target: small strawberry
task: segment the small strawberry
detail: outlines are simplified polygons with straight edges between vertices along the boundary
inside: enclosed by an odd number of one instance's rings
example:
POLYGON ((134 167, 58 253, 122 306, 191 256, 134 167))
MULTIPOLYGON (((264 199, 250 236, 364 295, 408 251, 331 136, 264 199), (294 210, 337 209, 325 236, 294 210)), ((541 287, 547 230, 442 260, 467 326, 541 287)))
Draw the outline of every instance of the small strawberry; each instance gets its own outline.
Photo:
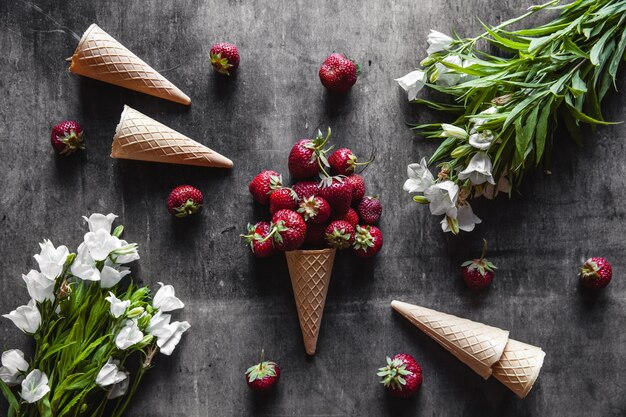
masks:
POLYGON ((274 171, 265 170, 258 174, 249 184, 249 190, 257 202, 266 206, 269 202, 270 195, 273 191, 282 187, 282 176, 274 171))
POLYGON ((366 165, 372 161, 361 163, 357 161, 357 158, 351 150, 346 148, 340 148, 331 154, 328 160, 333 175, 349 175, 354 173, 356 167, 366 165))
POLYGON ((78 149, 85 149, 83 134, 83 131, 79 124, 73 121, 67 120, 57 124, 52 128, 51 135, 51 144, 57 153, 63 155, 70 155, 78 149))
POLYGON ((324 199, 320 197, 309 197, 302 200, 297 211, 301 214, 306 222, 312 224, 320 224, 326 222, 330 216, 331 212, 331 208, 328 202, 324 199))
POLYGON ((271 229, 269 222, 259 222, 254 225, 248 224, 247 229, 248 235, 241 235, 247 245, 249 244, 254 256, 258 258, 266 258, 272 256, 276 251, 274 245, 274 240, 269 236, 271 229))
POLYGON ((348 249, 354 242, 355 229, 351 224, 346 221, 338 220, 330 223, 327 227, 325 231, 326 236, 325 236, 327 244, 331 247, 338 249, 348 249))
POLYGON ((273 214, 282 209, 295 210, 298 204, 298 197, 295 191, 289 188, 281 188, 271 193, 269 203, 270 201, 270 213, 273 214))
POLYGON ((295 143, 290 152, 288 160, 288 168, 293 179, 303 179, 312 178, 318 175, 320 171, 325 172, 324 166, 329 166, 325 154, 329 151, 324 148, 330 139, 331 133, 330 127, 325 138, 319 130, 315 139, 301 139, 295 143))
POLYGON ((247 385, 252 389, 256 391, 265 392, 269 390, 278 382, 280 375, 280 367, 274 362, 264 360, 264 351, 262 351, 259 363, 248 368, 245 373, 247 385))
POLYGON ((364 258, 372 257, 379 252, 383 245, 383 239, 381 231, 377 227, 368 225, 366 226, 356 226, 355 239, 353 246, 353 252, 358 256, 364 258))
POLYGON ((239 52, 236 46, 230 43, 222 42, 213 45, 210 50, 210 60, 214 69, 221 74, 230 75, 230 73, 238 68, 240 60, 239 52))
POLYGON ((382 206, 380 200, 376 197, 368 197, 366 196, 359 202, 356 209, 362 222, 368 224, 375 224, 379 221, 382 211, 382 206))
POLYGON ((305 244, 309 246, 319 247, 325 245, 325 234, 326 224, 307 224, 307 230, 305 240, 305 244))
POLYGON ((357 213, 356 212, 353 208, 349 208, 347 212, 345 214, 339 215, 335 214, 331 217, 331 221, 338 220, 344 220, 351 224, 355 229, 359 222, 359 218, 357 213))
POLYGON ((387 365, 379 369, 378 376, 382 378, 381 382, 392 396, 400 398, 409 398, 417 393, 422 383, 422 369, 416 360, 411 356, 407 354, 397 354, 392 358, 386 357, 387 365))
POLYGON ((363 199, 365 192, 365 183, 363 177, 357 174, 353 174, 346 177, 345 181, 347 181, 352 187, 352 202, 355 203, 363 199))
POLYGON ((333 92, 341 94, 347 93, 356 82, 359 74, 360 76, 360 66, 355 64, 352 60, 348 59, 345 55, 337 53, 333 53, 324 61, 319 71, 319 76, 322 83, 327 89, 333 92))
POLYGON ((183 218, 201 211, 203 204, 203 197, 201 192, 197 188, 187 185, 182 185, 173 189, 168 197, 166 205, 169 212, 176 217, 183 218))
POLYGON ((273 229, 271 233, 274 239, 274 244, 277 249, 281 251, 290 251, 298 249, 303 244, 306 234, 307 227, 301 215, 291 210, 284 209, 276 212, 272 218, 273 229))
POLYGON ((330 205, 334 214, 338 215, 345 214, 350 207, 352 200, 352 189, 350 184, 341 177, 326 177, 320 183, 320 187, 319 196, 325 199, 330 205))
POLYGON ((464 262, 462 265, 463 279, 468 287, 473 290, 478 290, 482 289, 491 283, 494 277, 494 270, 498 268, 485 258, 484 258, 487 248, 487 241, 483 239, 483 250, 480 258, 464 262))
POLYGON ((292 187, 298 196, 300 201, 308 197, 316 196, 319 190, 319 183, 315 181, 299 181, 292 187))
POLYGON ((606 287, 610 282, 612 278, 612 266, 606 259, 599 257, 594 257, 587 260, 581 268, 580 278, 583 285, 588 288, 595 289, 600 289, 606 287))

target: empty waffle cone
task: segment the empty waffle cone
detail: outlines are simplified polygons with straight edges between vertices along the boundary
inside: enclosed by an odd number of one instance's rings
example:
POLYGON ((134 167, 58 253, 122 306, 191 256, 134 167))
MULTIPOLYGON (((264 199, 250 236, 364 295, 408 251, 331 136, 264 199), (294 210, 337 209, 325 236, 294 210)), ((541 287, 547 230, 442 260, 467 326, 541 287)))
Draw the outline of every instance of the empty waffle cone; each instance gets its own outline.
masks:
POLYGON ((211 167, 230 168, 234 165, 231 160, 201 144, 135 110, 128 106, 125 106, 115 133, 112 146, 112 157, 122 159, 211 167))
POLYGON ((509 339, 500 360, 493 367, 493 376, 516 394, 521 399, 525 398, 530 391, 538 376, 544 360, 545 353, 541 348, 514 340, 509 339))
POLYGON ((186 105, 191 103, 191 99, 173 84, 151 67, 95 24, 92 24, 83 35, 71 59, 71 65, 69 70, 73 73, 162 98, 186 105))
POLYGON ((298 315, 306 352, 309 356, 315 354, 318 337, 330 279, 336 253, 336 249, 323 249, 321 250, 301 250, 286 252, 286 256, 294 294, 298 315))
POLYGON ((509 332, 501 329, 422 307, 398 301, 392 301, 391 305, 394 310, 401 314, 417 327, 436 341, 460 360, 485 379, 491 375, 493 366, 501 357, 508 339, 509 332))

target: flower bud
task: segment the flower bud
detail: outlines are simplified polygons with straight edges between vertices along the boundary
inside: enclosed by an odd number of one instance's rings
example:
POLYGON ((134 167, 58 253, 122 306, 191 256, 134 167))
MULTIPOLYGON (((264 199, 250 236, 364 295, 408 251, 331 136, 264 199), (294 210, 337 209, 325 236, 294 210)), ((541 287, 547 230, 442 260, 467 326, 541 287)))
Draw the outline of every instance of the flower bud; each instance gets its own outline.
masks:
POLYGON ((425 67, 430 66, 436 63, 436 61, 433 57, 429 56, 428 57, 422 60, 420 64, 421 66, 425 67))
POLYGON ((468 134, 466 130, 460 127, 450 124, 443 123, 441 126, 442 130, 441 137, 451 137, 463 140, 468 138, 468 134))
POLYGON ((451 157, 455 159, 457 159, 467 154, 472 148, 472 146, 468 145, 463 145, 454 149, 451 153, 451 157))
POLYGON ((426 197, 418 195, 417 195, 413 197, 413 199, 414 201, 420 204, 429 204, 430 202, 426 197))
POLYGON ((152 317, 152 315, 150 314, 144 314, 138 321, 138 325, 141 329, 145 329, 149 324, 152 317))
POLYGON ((135 307, 128 312, 127 317, 128 318, 136 318, 141 316, 145 311, 146 310, 142 307, 135 307))
POLYGON ((137 348, 142 349, 151 344, 154 339, 154 336, 150 335, 145 335, 141 341, 136 345, 137 348))

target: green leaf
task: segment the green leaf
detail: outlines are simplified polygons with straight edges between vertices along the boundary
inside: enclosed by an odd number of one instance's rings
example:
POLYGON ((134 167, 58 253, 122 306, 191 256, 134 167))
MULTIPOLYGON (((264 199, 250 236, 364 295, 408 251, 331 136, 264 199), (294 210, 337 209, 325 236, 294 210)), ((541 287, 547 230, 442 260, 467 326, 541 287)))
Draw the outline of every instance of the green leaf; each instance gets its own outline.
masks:
POLYGON ((58 346, 56 346, 48 351, 46 353, 40 360, 40 361, 44 361, 56 353, 65 348, 69 346, 73 345, 78 342, 74 340, 58 346))
POLYGON ((619 124, 622 122, 609 122, 592 118, 592 117, 580 111, 571 105, 567 105, 569 110, 575 118, 586 123, 590 124, 605 125, 610 125, 619 124))
POLYGON ((435 152, 431 157, 429 161, 429 165, 433 164, 445 156, 446 156, 457 146, 455 146, 457 139, 451 137, 443 141, 435 152))
POLYGON ((617 27, 613 27, 613 28, 605 32, 603 36, 595 43, 591 50, 590 55, 590 60, 593 65, 598 66, 600 63, 600 55, 603 51, 606 43, 609 38, 610 38, 617 27))
POLYGON ((536 165, 540 162, 545 148, 545 144, 548 132, 548 125, 549 119, 551 112, 551 106, 554 98, 552 95, 542 107, 541 113, 539 117, 537 122, 535 138, 536 156, 536 165))
POLYGON ((13 393, 10 388, 4 381, 0 380, 0 390, 5 398, 9 404, 10 410, 13 410, 14 413, 18 414, 20 410, 19 402, 13 393))

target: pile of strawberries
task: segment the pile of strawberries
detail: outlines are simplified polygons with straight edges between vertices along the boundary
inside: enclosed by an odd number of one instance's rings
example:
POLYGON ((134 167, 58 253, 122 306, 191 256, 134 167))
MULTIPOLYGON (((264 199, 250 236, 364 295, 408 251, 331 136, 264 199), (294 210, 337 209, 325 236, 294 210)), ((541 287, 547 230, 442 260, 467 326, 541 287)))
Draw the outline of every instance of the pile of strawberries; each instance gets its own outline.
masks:
POLYGON ((274 171, 263 171, 254 178, 249 185, 249 191, 258 203, 269 206, 271 222, 262 221, 248 227, 247 233, 242 236, 256 257, 263 258, 271 256, 278 251, 291 251, 304 248, 313 249, 328 247, 344 250, 349 249, 359 257, 368 258, 378 254, 383 244, 382 232, 376 227, 382 212, 382 206, 378 198, 365 196, 365 185, 363 177, 355 173, 356 168, 372 162, 359 162, 353 152, 346 148, 339 148, 327 157, 332 148, 327 148, 331 133, 330 127, 325 137, 320 130, 315 139, 302 139, 296 142, 289 154, 288 166, 291 178, 295 182, 292 187, 285 186, 281 175, 274 171))

